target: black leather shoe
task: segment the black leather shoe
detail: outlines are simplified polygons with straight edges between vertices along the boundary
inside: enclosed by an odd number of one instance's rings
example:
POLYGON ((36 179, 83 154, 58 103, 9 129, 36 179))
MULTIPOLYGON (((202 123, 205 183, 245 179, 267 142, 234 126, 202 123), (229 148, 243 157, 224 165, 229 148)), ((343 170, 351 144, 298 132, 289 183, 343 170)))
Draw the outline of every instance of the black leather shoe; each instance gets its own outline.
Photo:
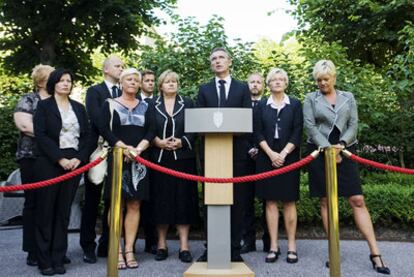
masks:
POLYGON ((62 265, 58 265, 60 266, 55 266, 53 269, 55 274, 59 274, 62 275, 66 273, 66 270, 64 266, 62 265))
POLYGON ((197 260, 197 262, 207 262, 207 249, 205 249, 203 253, 197 260))
POLYGON ((373 266, 373 269, 377 271, 378 273, 385 274, 389 275, 391 273, 389 268, 385 266, 382 260, 381 255, 374 255, 372 253, 369 257, 371 262, 373 266), (380 264, 380 266, 375 262, 374 258, 379 258, 380 264))
POLYGON ((151 254, 156 255, 157 251, 157 245, 145 245, 144 251, 151 254))
POLYGON ((235 254, 231 255, 231 262, 244 262, 244 261, 240 254, 235 254))
POLYGON ((278 258, 281 253, 279 247, 277 251, 270 250, 270 252, 269 250, 267 257, 266 255, 265 262, 268 263, 272 263, 276 262, 278 258))
POLYGON ((245 254, 251 252, 256 251, 256 247, 255 243, 247 243, 243 244, 243 245, 240 250, 240 254, 245 254))
POLYGON ((157 249, 157 252, 155 256, 155 260, 157 261, 161 261, 167 259, 168 255, 168 248, 164 249, 157 249))
POLYGON ((287 263, 291 263, 291 264, 299 262, 298 261, 298 256, 296 251, 287 251, 287 257, 286 259, 287 263), (289 255, 294 256, 294 258, 290 258, 289 255))
POLYGON ((182 250, 184 251, 179 251, 179 259, 184 263, 191 263, 193 259, 192 255, 191 255, 190 251, 186 250, 182 250))
POLYGON ((26 263, 27 265, 32 266, 37 266, 38 264, 36 255, 32 252, 29 252, 27 256, 26 263))
POLYGON ((70 264, 71 262, 70 258, 69 258, 65 255, 63 259, 63 264, 70 264))
POLYGON ((90 251, 86 251, 88 252, 84 252, 83 259, 84 262, 87 263, 93 264, 97 262, 97 258, 94 252, 90 251))
POLYGON ((108 255, 108 249, 107 245, 101 244, 99 244, 97 248, 97 256, 100 257, 107 257, 108 255))
POLYGON ((51 268, 40 269, 40 273, 45 276, 53 276, 55 274, 54 269, 50 267, 51 268))

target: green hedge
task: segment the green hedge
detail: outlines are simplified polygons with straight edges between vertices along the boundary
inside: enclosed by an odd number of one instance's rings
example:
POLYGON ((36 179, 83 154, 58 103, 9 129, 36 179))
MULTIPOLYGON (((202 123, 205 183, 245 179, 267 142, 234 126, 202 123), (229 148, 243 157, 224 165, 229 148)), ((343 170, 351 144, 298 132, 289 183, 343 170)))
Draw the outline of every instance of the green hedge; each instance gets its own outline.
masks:
MULTIPOLYGON (((409 185, 409 177, 404 177, 400 174, 387 174, 376 174, 368 178, 365 178, 363 188, 366 204, 370 212, 374 225, 395 228, 414 229, 414 185, 409 185), (376 180, 382 180, 382 183, 372 183, 376 180), (407 182, 395 182, 395 180, 404 180, 407 182)), ((319 207, 319 199, 309 197, 309 189, 307 183, 307 177, 304 173, 301 179, 300 194, 300 199, 297 204, 298 216, 298 225, 314 226, 318 225, 322 226, 319 207)), ((355 225, 351 208, 346 199, 339 198, 339 212, 340 224, 343 226, 353 226, 355 225)), ((260 221, 262 210, 262 205, 260 201, 256 200, 256 217, 260 221)))

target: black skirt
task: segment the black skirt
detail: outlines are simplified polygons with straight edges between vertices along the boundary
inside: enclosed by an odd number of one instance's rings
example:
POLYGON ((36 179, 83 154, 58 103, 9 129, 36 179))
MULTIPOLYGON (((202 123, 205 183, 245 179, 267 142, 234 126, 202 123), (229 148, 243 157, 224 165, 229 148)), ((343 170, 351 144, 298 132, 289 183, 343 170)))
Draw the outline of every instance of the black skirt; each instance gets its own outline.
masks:
MULTIPOLYGON (((338 190, 338 196, 347 197, 355 195, 362 195, 362 191, 358 167, 357 163, 343 156, 341 163, 337 164, 338 190)), ((313 197, 326 197, 325 161, 324 156, 322 152, 318 157, 318 158, 311 162, 308 167, 309 175, 309 181, 310 195, 313 197)), ((339 130, 335 127, 329 139, 331 144, 335 144, 339 142, 339 130)), ((313 144, 307 144, 307 152, 310 153, 318 148, 313 144)), ((356 145, 351 146, 346 149, 354 154, 356 150, 356 145)))
MULTIPOLYGON (((256 182, 256 196, 265 200, 273 200, 287 202, 295 201, 299 200, 300 169, 297 169, 284 174, 261 180, 256 182)), ((268 156, 264 152, 260 150, 256 162, 256 171, 259 173, 274 170, 274 168, 268 156)), ((286 156, 284 166, 291 164, 299 160, 300 156, 300 149, 296 148, 293 152, 286 156)), ((272 146, 269 145, 274 151, 279 152, 283 149, 284 145, 280 145, 279 140, 275 139, 272 146)))
MULTIPOLYGON (((153 224, 195 224, 199 221, 198 200, 198 193, 197 182, 185 180, 161 173, 157 171, 152 171, 151 180, 152 185, 151 190, 151 197, 153 205, 153 224)), ((164 153, 163 159, 159 165, 182 172, 193 174, 196 174, 196 168, 195 159, 188 159, 176 160, 168 153, 164 153)))
MULTIPOLYGON (((141 164, 129 162, 124 161, 122 167, 122 200, 149 200, 149 171, 150 169, 141 164), (136 182, 133 182, 132 166, 134 163, 136 170, 136 182)), ((109 200, 111 199, 112 187, 112 155, 109 155, 108 160, 108 174, 107 179, 105 183, 104 199, 109 200)), ((147 155, 143 155, 143 159, 147 159, 147 155)))

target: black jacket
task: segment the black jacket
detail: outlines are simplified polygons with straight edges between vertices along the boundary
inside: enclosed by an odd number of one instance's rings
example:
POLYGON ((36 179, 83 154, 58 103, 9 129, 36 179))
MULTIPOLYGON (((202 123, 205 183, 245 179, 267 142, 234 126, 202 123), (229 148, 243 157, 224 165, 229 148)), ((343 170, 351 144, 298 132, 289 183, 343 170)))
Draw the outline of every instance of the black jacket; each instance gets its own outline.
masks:
MULTIPOLYGON (((62 128, 62 119, 55 99, 53 96, 39 102, 37 108, 33 121, 34 125, 34 132, 36 139, 38 152, 39 156, 44 156, 50 159, 54 164, 64 157, 60 149, 59 142, 60 133, 62 128)), ((70 99, 70 103, 77 118, 80 126, 80 133, 77 159, 83 162, 87 162, 89 158, 88 147, 90 132, 89 124, 85 108, 81 103, 70 99)))
POLYGON ((303 119, 302 106, 299 100, 289 96, 290 104, 288 104, 277 114, 276 110, 267 105, 267 98, 261 99, 254 114, 254 135, 256 143, 257 144, 264 140, 268 143, 269 146, 273 145, 276 125, 277 125, 279 138, 281 145, 285 145, 290 142, 298 148, 301 143, 303 124, 303 119))
POLYGON ((91 127, 91 140, 90 151, 93 152, 96 148, 99 135, 100 135, 98 127, 102 116, 102 108, 103 104, 107 98, 112 98, 111 94, 106 85, 104 81, 102 83, 94 85, 88 88, 86 93, 85 104, 91 127))
MULTIPOLYGON (((232 78, 227 99, 224 107, 231 108, 252 108, 252 104, 249 90, 247 84, 232 78)), ((201 108, 206 107, 218 107, 218 97, 216 84, 214 79, 208 83, 204 84, 199 87, 197 102, 197 106, 201 108)), ((244 135, 236 136, 233 139, 233 160, 244 160, 248 159, 249 141, 248 143, 249 133, 244 135)), ((202 144, 201 155, 203 158, 204 154, 203 143, 202 144)))
MULTIPOLYGON (((172 119, 173 123, 173 129, 171 132, 175 138, 181 139, 182 143, 182 148, 173 151, 174 158, 177 160, 182 159, 193 158, 195 157, 194 146, 194 141, 195 135, 192 133, 184 133, 184 113, 186 108, 194 108, 194 102, 190 98, 178 95, 177 95, 174 106, 172 119)), ((165 107, 163 96, 159 96, 154 100, 155 108, 151 123, 151 129, 153 129, 155 135, 162 139, 166 138, 167 130, 168 114, 165 107)), ((151 157, 154 162, 161 162, 164 154, 166 150, 161 149, 153 145, 151 157)))

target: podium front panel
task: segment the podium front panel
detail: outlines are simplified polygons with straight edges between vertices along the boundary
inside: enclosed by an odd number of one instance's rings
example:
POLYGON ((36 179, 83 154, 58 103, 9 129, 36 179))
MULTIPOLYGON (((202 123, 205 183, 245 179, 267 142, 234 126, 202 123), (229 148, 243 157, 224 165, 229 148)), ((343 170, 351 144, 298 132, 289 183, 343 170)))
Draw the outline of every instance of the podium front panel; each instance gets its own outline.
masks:
POLYGON ((235 134, 240 133, 252 133, 252 125, 253 117, 251 108, 195 108, 193 109, 185 109, 185 132, 190 133, 231 133, 235 134))
MULTIPOLYGON (((209 177, 232 178, 233 162, 232 156, 233 148, 233 138, 232 134, 206 134, 205 139, 205 176, 209 177)), ((233 205, 233 183, 205 183, 205 205, 233 205)))

